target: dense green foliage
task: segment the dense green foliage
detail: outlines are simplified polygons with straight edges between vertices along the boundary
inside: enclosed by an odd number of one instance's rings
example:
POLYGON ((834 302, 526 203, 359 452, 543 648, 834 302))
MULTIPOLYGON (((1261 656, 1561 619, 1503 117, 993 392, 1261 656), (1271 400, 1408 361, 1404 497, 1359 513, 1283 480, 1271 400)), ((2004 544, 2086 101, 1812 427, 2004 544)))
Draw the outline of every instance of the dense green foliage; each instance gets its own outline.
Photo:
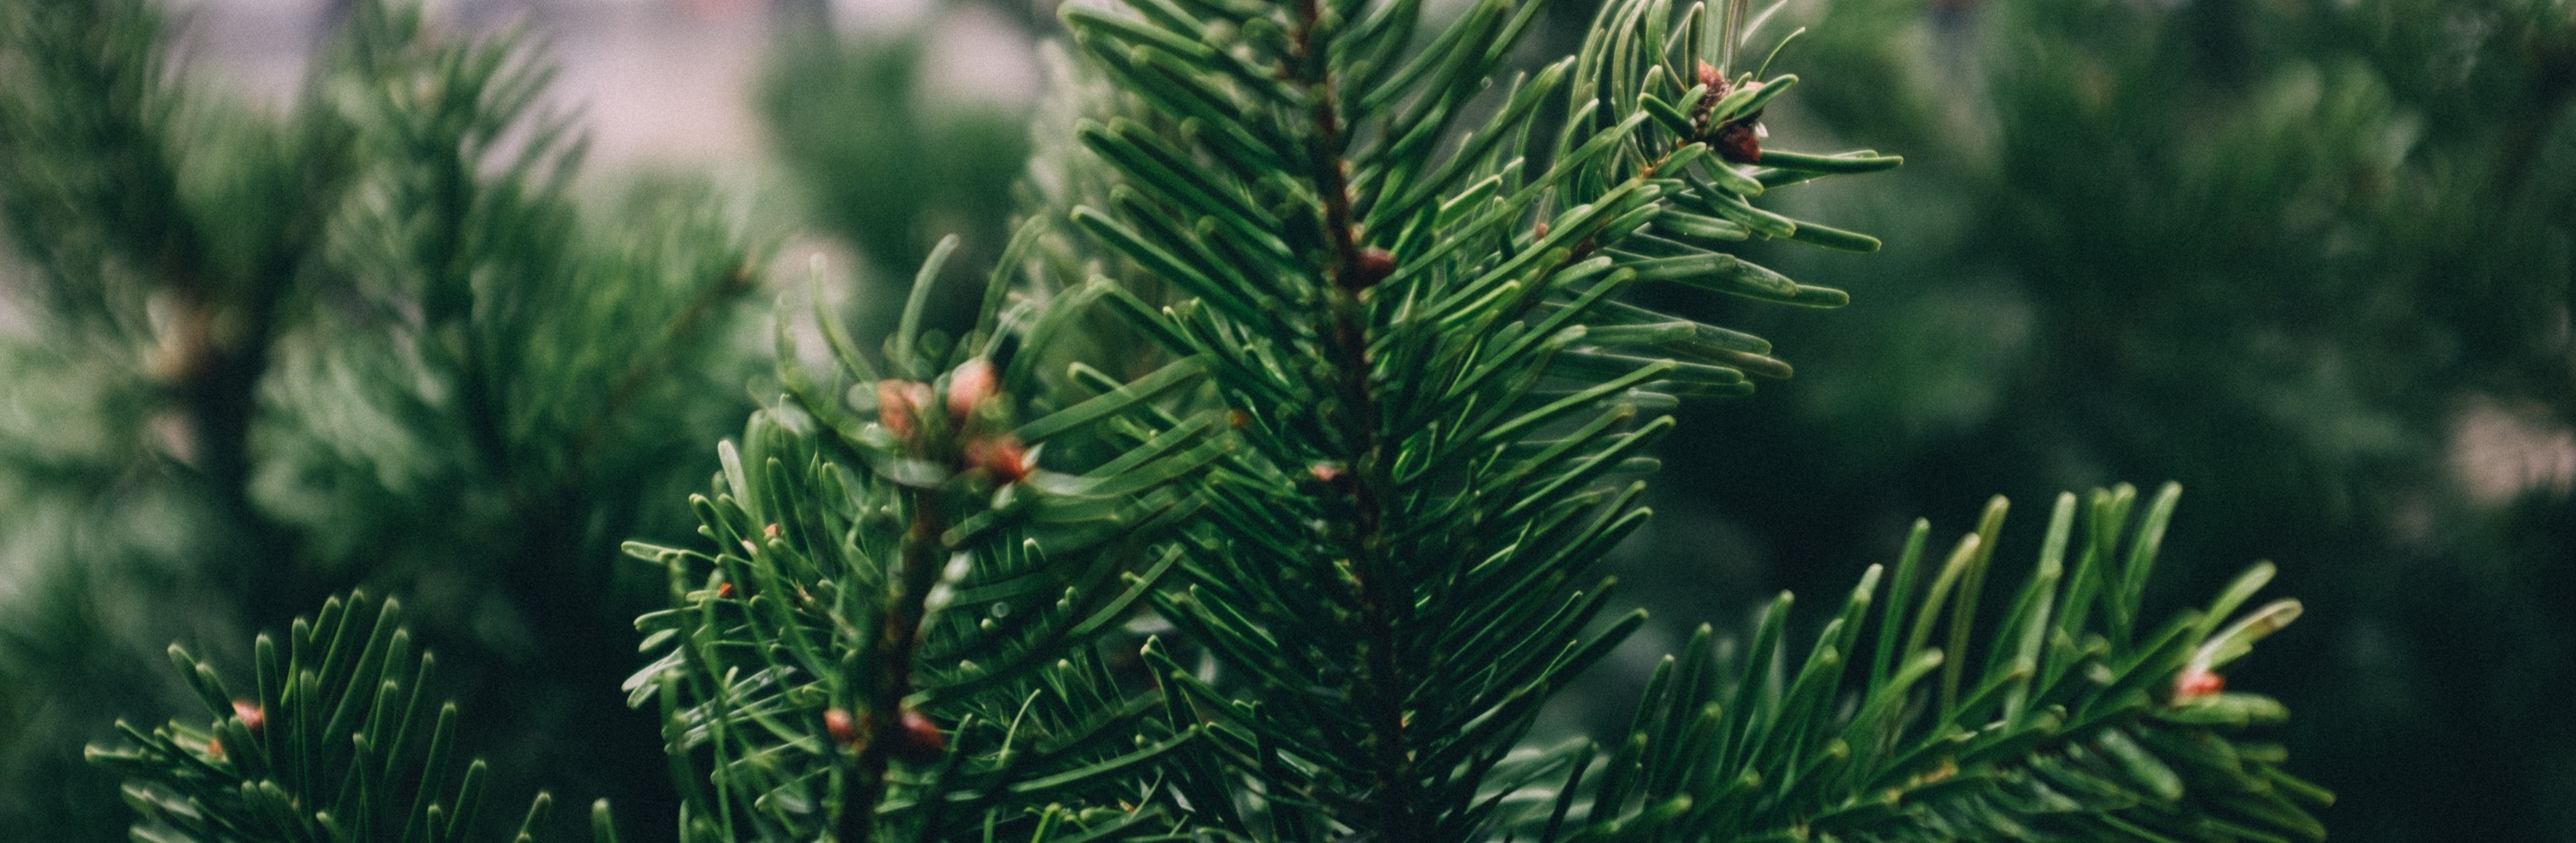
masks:
MULTIPOLYGON (((91 760, 127 776, 127 799, 144 816, 137 830, 143 838, 367 841, 397 839, 460 840, 471 836, 490 768, 478 759, 467 766, 448 797, 459 711, 452 701, 430 714, 425 690, 434 676, 434 657, 415 651, 394 600, 375 606, 362 594, 352 594, 345 604, 337 597, 325 602, 317 621, 296 620, 283 657, 275 640, 263 634, 256 643, 256 693, 236 697, 214 671, 174 645, 170 656, 215 719, 210 729, 174 722, 147 735, 119 723, 132 749, 91 751, 91 760), (346 747, 332 737, 345 734, 353 738, 346 747)), ((526 839, 548 813, 552 797, 540 793, 524 816, 516 836, 526 839)))
POLYGON ((1202 376, 1198 360, 1177 362, 1136 382, 1021 423, 1016 405, 1027 367, 996 368, 991 358, 1011 336, 997 329, 1034 316, 1027 303, 999 312, 1008 273, 996 273, 978 328, 955 341, 919 329, 928 289, 953 239, 927 262, 881 368, 867 360, 826 316, 822 330, 837 351, 831 376, 817 381, 791 361, 780 372, 791 397, 756 416, 739 452, 728 445, 713 497, 693 497, 716 553, 636 545, 629 552, 669 567, 675 607, 641 619, 648 646, 669 652, 628 681, 636 703, 659 697, 672 756, 689 798, 680 821, 687 840, 908 839, 989 838, 997 825, 1038 840, 1095 826, 1099 835, 1156 821, 1152 813, 1060 814, 1057 807, 1090 796, 1099 804, 1146 797, 1145 766, 1196 732, 1146 718, 1152 701, 1122 692, 1091 642, 1122 622, 1177 554, 1146 565, 1149 550, 1198 508, 1195 498, 1174 486, 1229 449, 1205 420, 1135 444, 1078 475, 1038 467, 1035 448, 1059 447, 1202 376), (1022 803, 1046 806, 1030 818, 1006 809, 1022 803), (893 775, 898 761, 915 766, 911 779, 893 775))
POLYGON ((0 344, 11 396, 1 446, 10 594, 0 617, 0 838, 116 839, 123 815, 109 771, 78 762, 82 743, 108 738, 106 712, 153 722, 196 706, 186 686, 155 666, 174 637, 216 665, 250 665, 250 629, 279 630, 331 594, 358 586, 401 595, 490 732, 476 732, 501 793, 526 792, 542 779, 576 796, 654 802, 668 787, 613 771, 660 764, 650 719, 628 714, 615 685, 632 667, 631 616, 657 601, 663 579, 618 560, 617 543, 634 536, 683 534, 685 490, 714 463, 691 458, 750 406, 730 397, 754 370, 732 335, 751 284, 751 245, 703 185, 639 185, 611 212, 579 210, 565 193, 578 156, 570 122, 537 106, 549 70, 513 38, 466 43, 404 14, 363 3, 283 114, 225 100, 176 60, 159 15, 145 3, 42 0, 0 6, 0 200, 11 235, 7 272, 17 323, 0 344))
MULTIPOLYGON (((1009 235, 1015 204, 1012 192, 1030 145, 1028 120, 989 102, 938 102, 923 91, 928 27, 896 36, 834 40, 825 21, 785 30, 758 99, 776 149, 809 211, 813 227, 852 248, 858 255, 855 333, 875 337, 893 331, 914 270, 944 237, 960 238, 951 267, 985 267, 997 261, 1009 235)), ((979 297, 977 285, 951 282, 933 289, 927 316, 946 322, 970 318, 979 297)))
MULTIPOLYGON (((2177 496, 2171 486, 2142 508, 2128 486, 2057 501, 2027 579, 1989 592, 2004 505, 1941 557, 1919 523, 1892 569, 1871 568, 1832 618, 1793 624, 1784 593, 1739 641, 1702 626, 1607 743, 1538 741, 1540 715, 1647 619, 1601 620, 1612 586, 1594 571, 1638 527, 1670 411, 1789 371, 1719 298, 1833 308, 1848 298, 1750 262, 1801 263, 1765 243, 1875 252, 1877 239, 1779 212, 1788 187, 1899 163, 1869 152, 1817 156, 1770 148, 1761 119, 1805 90, 1754 58, 1784 40, 1737 4, 1609 3, 1583 31, 1579 53, 1514 74, 1515 49, 1546 7, 1490 0, 1438 23, 1417 3, 1138 0, 1065 12, 1076 55, 1042 120, 1027 222, 998 254, 970 324, 937 315, 954 239, 930 250, 892 327, 868 350, 818 305, 813 325, 781 315, 775 380, 694 507, 701 539, 627 543, 648 565, 605 567, 608 539, 658 525, 644 499, 698 464, 643 450, 741 407, 681 392, 690 374, 733 375, 722 310, 757 278, 740 237, 687 195, 625 228, 590 226, 562 198, 562 125, 526 117, 542 78, 509 43, 448 46, 411 17, 366 6, 289 117, 227 118, 297 143, 181 143, 211 109, 163 72, 149 12, 126 4, 45 3, 7 19, 6 60, 53 74, 10 90, 12 231, 57 300, 128 296, 122 331, 222 363, 209 387, 176 370, 186 421, 180 442, 240 440, 160 466, 267 546, 231 582, 249 611, 212 620, 206 642, 357 580, 432 596, 438 637, 510 656, 490 606, 587 588, 575 611, 526 614, 550 648, 548 685, 610 693, 632 657, 583 652, 628 588, 650 583, 670 601, 638 621, 651 662, 623 686, 661 725, 588 713, 569 743, 622 726, 661 745, 681 792, 674 824, 648 794, 623 812, 686 839, 1882 839, 2317 838, 2325 792, 2280 770, 2285 751, 2244 735, 2286 714, 2271 698, 2226 690, 2216 672, 2301 611, 2291 600, 2238 614, 2274 569, 2258 564, 2203 610, 2152 625, 2148 594, 2177 496), (376 328, 395 338, 369 370, 324 352, 310 370, 269 362, 296 337, 376 328), (388 442, 429 465, 459 464, 443 485, 389 481, 388 442), (204 310, 205 324, 159 316, 160 296, 204 310), (375 400, 318 399, 304 375, 375 400), (343 495, 364 467, 386 494, 343 495), (341 478, 323 494, 272 477, 341 478)), ((393 615, 354 595, 249 657, 250 687, 173 650, 212 727, 190 716, 97 748, 156 839, 473 837, 487 777, 526 757, 457 767, 456 707, 424 725, 434 686, 393 615)), ((499 668, 462 681, 523 726, 531 698, 499 668)), ((843 228, 872 252, 900 253, 885 219, 852 217, 843 228)))
POLYGON ((1802 353, 1796 394, 1690 412, 1666 448, 1670 473, 1763 479, 1756 493, 1656 500, 1677 540, 1722 536, 1743 549, 1744 581, 1808 592, 1842 583, 1851 560, 1879 552, 1915 513, 1969 513, 1988 490, 2023 496, 2141 476, 2175 477, 2190 490, 2156 598, 2176 601, 2224 582, 2240 559, 2269 556, 2317 611, 2247 668, 2248 677, 2298 704, 2285 737, 2304 769, 2343 797, 2328 815, 2338 838, 2353 840, 2566 839, 2576 835, 2576 733, 2554 713, 2576 682, 2564 665, 2576 646, 2565 435, 2576 422, 2567 315, 2576 286, 2576 12, 2563 2, 2130 2, 1837 0, 1794 4, 1782 15, 1813 30, 1789 49, 1817 72, 1777 121, 1906 151, 1909 165, 1858 192, 1827 183, 1787 207, 1865 225, 1890 245, 1865 261, 1795 250, 1755 258, 1847 285, 1861 304, 1826 319, 1750 311, 1745 324, 1802 353))

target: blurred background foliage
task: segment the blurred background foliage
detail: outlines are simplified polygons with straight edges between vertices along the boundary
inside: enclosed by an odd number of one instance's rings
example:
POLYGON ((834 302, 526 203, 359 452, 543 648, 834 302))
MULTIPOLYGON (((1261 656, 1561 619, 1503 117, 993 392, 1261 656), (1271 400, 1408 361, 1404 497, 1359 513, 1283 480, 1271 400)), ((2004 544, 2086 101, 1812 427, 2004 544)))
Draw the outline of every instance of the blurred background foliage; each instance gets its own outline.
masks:
POLYGON ((126 817, 113 780, 81 757, 117 715, 151 725, 189 695, 159 663, 172 639, 242 666, 254 630, 277 630, 349 587, 402 596, 445 667, 440 689, 480 715, 471 748, 492 760, 502 792, 525 795, 543 781, 564 796, 670 809, 654 718, 629 711, 616 687, 635 659, 632 618, 664 592, 661 574, 614 559, 620 541, 639 535, 687 536, 686 494, 715 469, 709 445, 750 409, 742 384, 763 366, 743 339, 761 248, 711 185, 670 178, 629 178, 586 206, 567 193, 582 150, 571 120, 540 102, 551 67, 512 36, 471 42, 368 4, 320 51, 291 105, 263 110, 209 89, 171 51, 154 8, 115 0, 33 0, 0 8, 0 194, 9 228, 10 328, 0 340, 0 373, 11 396, 0 419, 0 548, 0 839, 123 839, 126 817))
MULTIPOLYGON (((1794 0, 1763 22, 1759 44, 1806 25, 1777 65, 1808 79, 1768 115, 1783 148, 1871 147, 1909 157, 1898 174, 1781 191, 1791 211, 1881 235, 1879 256, 1784 248, 1753 259, 1852 290, 1854 306, 1821 314, 1700 300, 1663 303, 1773 337, 1800 375, 1749 400, 1690 408, 1665 452, 1657 520, 1624 551, 1620 573, 1663 631, 1639 636, 1637 673, 1701 620, 1732 620, 1777 588, 1826 595, 1893 553, 1913 516, 1960 530, 1992 493, 2038 502, 2057 490, 2175 478, 2188 489, 2165 555, 2169 607, 2258 558, 2274 559, 2311 614, 2230 679, 2291 703, 2293 767, 2339 792, 2327 824, 2345 840, 2576 839, 2576 728, 2557 709, 2576 692, 2576 379, 2576 5, 2562 0, 1794 0)), ((85 82, 147 130, 61 123, 75 79, 30 73, 20 46, 48 25, 41 10, 124 8, 118 3, 34 0, 0 10, 0 202, 11 224, 0 347, 0 588, 0 839, 122 839, 112 782, 78 760, 115 715, 150 723, 192 704, 160 656, 174 638, 221 664, 331 591, 357 585, 404 596, 509 795, 546 785, 572 804, 612 796, 634 839, 657 839, 670 799, 649 716, 625 710, 615 684, 637 661, 628 618, 659 595, 658 574, 614 561, 617 539, 682 540, 685 496, 712 471, 710 442, 736 428, 763 351, 742 304, 803 286, 804 266, 770 269, 782 240, 838 254, 859 325, 891 324, 890 291, 942 234, 965 237, 952 271, 978 273, 1003 241, 1029 140, 1026 98, 956 96, 986 81, 930 54, 939 24, 964 14, 1030 38, 1052 33, 1052 9, 1015 0, 956 1, 910 25, 854 33, 826 2, 782 0, 764 9, 776 46, 752 92, 771 169, 742 211, 701 179, 596 172, 573 184, 506 178, 519 145, 474 146, 369 110, 366 81, 441 73, 434 58, 319 52, 302 94, 284 110, 233 102, 165 66, 85 82)), ((1568 50, 1594 4, 1560 0, 1531 56, 1568 50)), ((1634 684, 1605 680, 1566 704, 1565 723, 1632 705, 1634 684)), ((531 102, 465 109, 528 134, 546 118, 531 102)), ((85 35, 151 38, 146 20, 85 35)))
MULTIPOLYGON (((772 147, 812 230, 856 252, 861 287, 854 298, 851 329, 858 338, 890 335, 914 272, 941 238, 955 233, 961 242, 949 266, 954 278, 978 277, 1000 257, 1014 218, 1014 192, 1030 147, 1029 118, 991 100, 936 96, 924 76, 936 71, 925 59, 929 26, 888 34, 836 37, 827 19, 783 26, 757 98, 772 147)), ((946 283, 933 290, 933 324, 969 323, 982 292, 972 283, 946 283)))
POLYGON ((2176 478, 2187 490, 2167 558, 2183 565, 2158 586, 2175 601, 2210 588, 2235 564, 2270 557, 2314 613, 2232 681, 2277 692, 2295 711, 2289 738, 2298 767, 2339 793, 2326 823, 2344 840, 2576 839, 2576 728, 2555 711, 2576 687, 2576 575, 2569 488, 2576 479, 2576 348, 2569 328, 2576 231, 2576 4, 2533 0, 1836 1, 1795 4, 1770 26, 1811 25, 1781 61, 1812 74, 1773 118, 1774 135, 1818 133, 1907 155, 1907 167, 1875 186, 1817 185, 1805 212, 1883 236, 1885 253, 1860 259, 1786 248, 1766 255, 1787 273, 1847 283, 1856 304, 1829 315, 1742 309, 1801 368, 1797 379, 1756 399, 1697 409, 1667 444, 1668 476, 1719 480, 1666 485, 1664 530, 1705 533, 1656 543, 1658 565, 1717 535, 1746 559, 1733 587, 1830 588, 1862 561, 1884 557, 1905 518, 1958 524, 1988 492, 2021 499, 2121 479, 2176 478))

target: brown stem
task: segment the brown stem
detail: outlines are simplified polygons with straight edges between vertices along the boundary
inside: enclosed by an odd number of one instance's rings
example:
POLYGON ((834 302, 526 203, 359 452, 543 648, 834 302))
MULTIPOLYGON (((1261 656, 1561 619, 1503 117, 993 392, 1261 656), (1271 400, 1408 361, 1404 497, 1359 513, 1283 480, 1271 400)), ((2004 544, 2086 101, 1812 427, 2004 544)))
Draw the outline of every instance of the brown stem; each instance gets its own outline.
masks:
MULTIPOLYGON (((1366 740, 1377 803, 1375 829, 1385 841, 1431 840, 1437 807, 1425 805, 1417 788, 1406 712, 1410 682, 1400 645, 1401 633, 1412 621, 1405 611, 1413 603, 1383 546, 1388 505, 1382 494, 1389 480, 1384 471, 1385 442, 1373 375, 1365 300, 1369 280, 1362 275, 1361 233, 1354 226, 1342 146, 1341 120, 1323 60, 1312 54, 1320 0, 1302 0, 1297 62, 1290 78, 1312 91, 1314 133, 1309 162, 1324 205, 1325 229, 1331 240, 1333 282, 1327 295, 1331 328, 1325 337, 1324 353, 1339 376, 1333 385, 1336 400, 1326 412, 1328 427, 1338 433, 1350 483, 1345 487, 1352 525, 1340 550, 1352 562, 1361 625, 1367 640, 1355 699, 1371 732, 1366 740)), ((1579 260, 1597 249, 1595 237, 1586 235, 1568 260, 1579 260)), ((1648 179, 1671 157, 1669 151, 1633 176, 1648 179)))
POLYGON ((856 760, 859 780, 849 791, 839 819, 838 839, 845 843, 865 843, 874 832, 874 816, 884 795, 893 750, 911 736, 904 734, 903 700, 913 689, 912 667, 919 645, 927 598, 942 568, 941 521, 932 492, 915 495, 913 518, 902 539, 894 574, 895 590, 889 596, 883 631, 878 642, 877 673, 868 696, 869 716, 863 721, 864 743, 856 760))
POLYGON ((1368 286, 1377 280, 1363 270, 1361 236, 1354 223, 1341 118, 1322 45, 1320 0, 1301 0, 1295 50, 1285 76, 1311 93, 1313 133, 1308 153, 1311 176, 1323 205, 1324 228, 1331 247, 1327 307, 1331 325, 1322 350, 1338 376, 1332 387, 1336 399, 1326 411, 1328 426, 1335 430, 1351 482, 1345 488, 1352 529, 1342 537, 1340 553, 1352 563, 1365 645, 1353 702, 1361 708, 1369 733, 1366 739, 1377 804, 1375 829, 1383 840, 1426 841, 1431 819, 1416 790, 1405 708, 1408 686, 1399 634, 1410 602, 1384 549, 1384 446, 1368 348, 1372 344, 1364 309, 1368 286))
POLYGON ((260 412, 257 391, 270 365, 285 296, 318 248, 324 221, 336 204, 340 183, 339 159, 327 148, 318 148, 302 176, 303 200, 243 274, 222 283, 208 273, 213 261, 190 219, 176 224, 154 260, 159 284, 179 299, 179 315, 165 344, 169 356, 163 361, 184 425, 181 459, 194 469, 226 516, 239 526, 252 551, 236 555, 237 566, 231 573, 253 625, 276 625, 313 604, 327 590, 295 569, 296 535, 258 509, 250 494, 253 469, 248 443, 260 412))
POLYGON ((244 555, 236 577, 256 622, 265 623, 283 620, 275 614, 309 607, 292 567, 292 535, 259 510, 251 498, 252 465, 249 452, 249 437, 257 418, 257 388, 269 364, 274 305, 268 290, 256 290, 234 308, 202 299, 189 303, 176 326, 173 349, 185 358, 173 362, 179 376, 174 384, 185 425, 185 458, 190 462, 225 515, 241 527, 255 551, 244 555), (216 327, 229 312, 237 314, 245 328, 240 336, 221 336, 216 327))
POLYGON ((1399 627, 1410 619, 1398 615, 1411 601, 1400 590, 1383 544, 1385 512, 1381 489, 1386 480, 1381 460, 1383 448, 1367 356, 1368 336, 1358 317, 1359 303, 1353 291, 1335 290, 1331 295, 1336 313, 1326 350, 1341 378, 1337 386, 1339 411, 1335 420, 1350 454, 1347 492, 1353 526, 1340 550, 1352 562, 1362 627, 1367 639, 1357 696, 1371 733, 1367 740, 1376 791, 1382 795, 1380 826, 1390 840, 1423 840, 1427 821, 1415 790, 1405 711, 1407 679, 1400 656, 1399 627))

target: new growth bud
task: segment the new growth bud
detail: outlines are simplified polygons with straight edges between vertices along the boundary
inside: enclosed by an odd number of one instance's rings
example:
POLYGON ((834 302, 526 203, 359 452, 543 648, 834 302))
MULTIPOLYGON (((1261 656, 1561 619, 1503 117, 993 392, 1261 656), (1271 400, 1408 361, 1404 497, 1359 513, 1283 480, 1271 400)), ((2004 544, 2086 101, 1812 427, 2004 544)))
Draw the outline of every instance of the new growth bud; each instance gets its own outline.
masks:
POLYGON ((263 730, 265 723, 265 715, 264 708, 253 702, 246 700, 233 700, 232 707, 235 717, 241 721, 246 731, 257 736, 263 730))
POLYGON ((1358 290, 1372 287, 1392 275, 1396 268, 1394 256, 1387 249, 1372 246, 1362 250, 1354 262, 1350 277, 1343 279, 1343 284, 1347 289, 1358 290))
POLYGON ((878 382, 877 391, 880 424, 897 437, 908 441, 914 438, 918 431, 917 417, 921 409, 930 403, 931 397, 928 385, 917 382, 889 379, 878 382))
POLYGON ((947 751, 947 741, 938 726, 926 716, 909 708, 903 710, 897 722, 898 727, 892 734, 880 734, 877 719, 872 715, 852 716, 845 708, 828 708, 822 715, 827 734, 837 746, 851 750, 863 750, 870 745, 871 735, 885 739, 884 748, 892 758, 915 763, 925 763, 938 760, 947 751))
POLYGON ((972 414, 979 405, 997 394, 997 379, 992 365, 984 358, 974 358, 962 364, 951 374, 947 394, 947 407, 953 418, 962 421, 972 414))
POLYGON ((915 763, 926 763, 938 760, 948 750, 945 736, 933 721, 913 709, 907 708, 901 712, 899 729, 889 747, 890 754, 898 759, 915 763))
POLYGON ((2174 686, 2173 699, 2178 702, 2219 693, 2225 686, 2224 677, 2218 674, 2198 667, 2190 667, 2177 675, 2174 686))
POLYGON ((966 444, 964 458, 970 468, 980 468, 990 472, 1004 483, 1022 482, 1034 469, 1034 462, 1029 451, 1012 435, 1003 434, 997 437, 973 440, 966 444))
POLYGON ((837 744, 845 748, 853 748, 861 744, 862 737, 855 721, 847 710, 839 708, 829 708, 823 714, 823 719, 828 736, 837 744))

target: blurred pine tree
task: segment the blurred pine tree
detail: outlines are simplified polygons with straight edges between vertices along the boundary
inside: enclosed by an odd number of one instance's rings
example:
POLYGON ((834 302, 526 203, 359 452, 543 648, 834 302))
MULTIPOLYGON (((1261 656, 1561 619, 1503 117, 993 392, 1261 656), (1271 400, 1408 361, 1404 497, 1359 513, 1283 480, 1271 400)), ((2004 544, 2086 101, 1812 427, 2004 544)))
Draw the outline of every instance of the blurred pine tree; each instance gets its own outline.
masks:
MULTIPOLYGON (((1783 61, 1829 67, 1778 120, 1905 150, 1911 163, 1879 190, 1782 194, 1786 207, 1847 218, 1887 237, 1887 251, 1866 261, 1783 250, 1783 270, 1847 278, 1862 305, 1828 319, 1748 312, 1749 325, 1811 352, 1794 396, 1715 408, 1681 426, 1671 458, 1688 472, 1764 479, 1764 494, 1672 503, 1740 536, 1773 580, 1804 592, 1893 541, 1911 513, 1969 511, 1968 489, 2047 490, 2147 472, 2176 476, 2199 506, 2174 545, 2207 562, 2272 553, 2324 610, 2254 670, 2302 704, 2290 745, 2344 800, 2328 814, 2339 838, 2360 840, 2565 839, 2576 835, 2576 733, 2550 711, 2575 688, 2576 610, 2567 598, 2569 485, 2576 477, 2576 336, 2567 328, 2576 279, 2576 12, 2563 2, 1978 0, 1824 0, 1792 3, 1782 16, 1815 27, 1783 61), (1859 507, 1876 531, 1835 532, 1859 507)), ((2191 594, 2230 572, 2185 567, 2159 587, 2191 594)))
MULTIPOLYGON (((781 31, 759 101, 772 143, 817 229, 851 247, 859 255, 856 328, 863 337, 891 333, 913 271, 941 238, 953 234, 961 238, 955 266, 986 266, 998 259, 1015 205, 1012 191, 1029 151, 1028 121, 999 102, 939 96, 927 88, 927 50, 939 20, 889 35, 838 37, 820 22, 781 31)), ((950 284, 932 301, 932 315, 945 323, 969 318, 978 292, 971 284, 950 284)))
POLYGON ((573 796, 668 804, 666 782, 616 775, 617 765, 659 768, 650 719, 629 713, 615 687, 632 655, 630 617, 660 593, 660 578, 614 561, 619 540, 684 531, 681 493, 712 468, 699 444, 730 428, 749 405, 737 389, 759 360, 737 336, 756 251, 720 199, 700 184, 642 183, 603 209, 578 209, 564 194, 580 155, 570 122, 539 104, 550 70, 512 38, 467 44, 407 13, 363 3, 283 115, 228 101, 195 82, 153 6, 127 0, 34 0, 0 7, 0 207, 7 213, 12 324, 0 355, 10 389, 0 484, 15 503, 0 517, 8 564, 0 646, 0 838, 122 839, 114 777, 77 761, 82 743, 106 738, 101 713, 153 722, 183 709, 189 694, 152 666, 174 638, 224 664, 246 664, 245 629, 277 628, 330 593, 361 585, 405 595, 492 729, 468 732, 466 749, 494 758, 505 792, 544 780, 573 796))
MULTIPOLYGON (((2286 600, 2227 624, 2273 569, 2182 583, 2219 599, 2157 628, 2147 590, 2175 493, 2060 498, 2027 578, 1990 577, 2004 524, 2001 500, 1946 554, 1918 526, 1893 569, 1872 568, 1822 627, 1792 626, 1781 595, 1739 656, 1705 627, 1654 673, 1633 720, 1606 745, 1525 746, 1540 708, 1642 621, 1592 624, 1607 586, 1575 586, 1643 518, 1638 477, 1680 397, 1748 392, 1745 375, 1786 376, 1765 340, 1714 325, 1805 326, 1688 297, 1650 311, 1607 298, 1632 280, 1811 306, 1845 299, 1746 261, 1813 268, 1774 237, 1868 252, 1876 239, 1774 213, 1870 219, 1874 197, 1834 193, 1807 215, 1791 185, 1896 159, 1753 152, 1755 120, 1797 79, 1758 72, 1710 5, 1614 2, 1578 34, 1579 53, 1519 77, 1503 73, 1544 4, 1488 0, 1449 18, 1418 3, 1147 1, 1067 12, 1087 69, 1057 105, 1094 119, 1040 138, 1039 220, 996 257, 970 331, 925 314, 957 240, 924 249, 919 222, 944 207, 993 223, 998 152, 947 146, 901 101, 906 48, 822 48, 773 87, 783 146, 870 260, 922 267, 881 357, 824 327, 833 363, 809 372, 782 328, 779 388, 694 508, 704 542, 687 538, 676 503, 713 466, 685 457, 747 408, 729 396, 755 360, 732 336, 761 253, 702 186, 645 185, 605 223, 563 197, 578 145, 536 103, 545 73, 509 41, 449 41, 410 15, 363 4, 291 114, 273 118, 216 102, 164 66, 158 23, 141 3, 39 0, 0 13, 0 186, 35 314, 5 357, 58 413, 12 420, 10 546, 35 571, 0 656, 17 722, 3 831, 72 839, 111 829, 99 776, 53 770, 106 708, 155 719, 197 696, 217 727, 172 726, 99 752, 173 828, 267 811, 302 829, 449 829, 425 797, 399 826, 305 729, 380 728, 435 687, 369 696, 370 665, 411 666, 407 644, 380 657, 355 597, 249 659, 232 643, 354 584, 399 592, 461 671, 484 736, 427 739, 433 784, 454 748, 493 757, 505 795, 535 780, 669 817, 671 797, 634 773, 671 763, 688 794, 677 830, 698 837, 1443 839, 1668 837, 2317 836, 2318 791, 2281 771, 2279 747, 2221 737, 2284 715, 2268 697, 2220 690, 2213 671, 2300 611, 2286 600), (257 696, 138 671, 157 637, 183 638, 211 664, 255 664, 257 696), (663 721, 615 714, 631 615, 654 591, 671 601, 639 622, 661 660, 628 681, 624 703, 662 702, 663 721), (886 161, 958 175, 887 203, 886 161), (1137 604, 1169 623, 1142 654, 1117 629, 1137 604), (605 553, 622 537, 670 572, 667 583, 605 553), (887 133, 835 137, 832 118, 891 114, 887 133), (1101 341, 1102 313, 1123 316, 1130 343, 1101 341), (274 759, 283 784, 233 785, 274 759)), ((2087 41, 2105 21, 2188 19, 2106 3, 2020 10, 2009 31, 2056 34, 2031 73, 1949 74, 1941 85, 2027 93, 1967 122, 1918 76, 1801 88, 1896 127, 1854 136, 1997 155, 1995 196, 1898 194, 1981 260, 1978 295, 1910 299, 1914 322, 1851 343, 1915 368, 1800 423, 1865 447, 1749 483, 1782 533, 1834 537, 1855 507, 1831 497, 1911 453, 1860 420, 1931 402, 1968 427, 2022 392, 2108 372, 2137 382, 2057 422, 2142 437, 2125 402, 2193 398, 2145 327, 2242 307, 2242 289, 2161 314, 2163 278, 2305 267, 2259 249, 2306 242, 2235 188, 2306 195, 2396 153, 2347 137, 2316 162, 2171 155, 2199 139, 2296 135, 2321 101, 2363 126, 2386 109, 2287 85, 2250 117, 2146 119, 2189 99, 2151 82, 2165 55, 2087 41), (2074 353, 1963 404, 1961 367, 2068 341, 2074 353), (2073 267, 2097 284, 2047 297, 1994 279, 2073 267), (2122 190, 2165 189, 2108 224, 2077 212, 2122 190), (1924 348, 2002 326, 2002 341, 1960 355, 1924 348)), ((2298 429, 2221 454, 2335 460, 2375 466, 2406 429, 2332 403, 2331 430, 2298 429)), ((2338 397, 2300 355, 2254 342, 2215 353, 2265 363, 2216 393, 2338 397)), ((1912 16, 1848 5, 1829 67, 1893 68, 1884 36, 1912 16)), ((2026 480, 2037 470, 2017 439, 1935 472, 1942 488, 2026 480)), ((1776 425, 1676 459, 1762 458, 1776 425)), ((1952 3, 1926 25, 1954 39, 1971 11, 1952 3)), ((2064 471, 2160 471, 2144 457, 2064 471)))

